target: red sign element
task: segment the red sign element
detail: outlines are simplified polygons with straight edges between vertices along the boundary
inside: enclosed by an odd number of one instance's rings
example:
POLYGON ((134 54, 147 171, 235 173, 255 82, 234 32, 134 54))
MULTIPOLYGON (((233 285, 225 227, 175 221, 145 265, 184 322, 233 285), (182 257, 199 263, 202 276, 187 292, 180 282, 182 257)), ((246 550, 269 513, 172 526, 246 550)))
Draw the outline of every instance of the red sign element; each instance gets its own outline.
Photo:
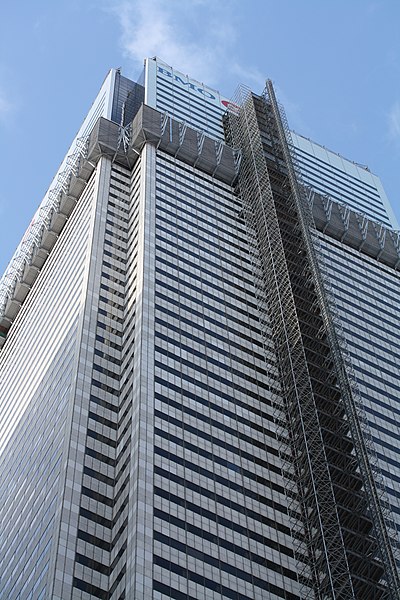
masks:
POLYGON ((234 114, 238 114, 239 108, 239 106, 227 100, 221 100, 221 104, 227 108, 227 110, 233 112, 234 114))

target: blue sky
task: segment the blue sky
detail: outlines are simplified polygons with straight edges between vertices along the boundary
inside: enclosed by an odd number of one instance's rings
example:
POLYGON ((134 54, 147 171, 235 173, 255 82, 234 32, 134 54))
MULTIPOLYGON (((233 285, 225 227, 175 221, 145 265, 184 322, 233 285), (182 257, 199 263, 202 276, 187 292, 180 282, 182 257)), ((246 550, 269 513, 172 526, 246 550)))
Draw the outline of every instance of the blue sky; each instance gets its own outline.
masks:
POLYGON ((136 79, 141 70, 144 57, 157 55, 176 68, 231 97, 238 83, 245 83, 261 93, 266 76, 274 81, 278 97, 284 103, 290 126, 300 133, 355 161, 366 165, 380 177, 400 221, 400 3, 396 0, 192 0, 35 0, 14 0, 3 5, 0 30, 0 216, 2 224, 0 238, 0 274, 4 270, 21 238, 110 67, 120 67, 126 76, 136 79))

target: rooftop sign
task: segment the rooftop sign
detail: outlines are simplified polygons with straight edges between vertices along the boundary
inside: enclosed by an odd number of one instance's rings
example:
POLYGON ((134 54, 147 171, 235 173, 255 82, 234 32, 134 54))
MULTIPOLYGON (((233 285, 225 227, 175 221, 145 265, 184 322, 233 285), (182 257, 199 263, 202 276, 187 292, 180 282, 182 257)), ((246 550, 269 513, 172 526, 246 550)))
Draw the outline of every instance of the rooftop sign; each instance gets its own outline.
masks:
POLYGON ((228 110, 232 110, 235 112, 237 109, 236 105, 229 100, 220 96, 219 92, 208 87, 201 83, 186 76, 179 72, 174 70, 166 65, 157 63, 157 77, 161 77, 163 79, 169 80, 182 89, 191 90, 197 94, 207 99, 220 106, 223 111, 228 110))

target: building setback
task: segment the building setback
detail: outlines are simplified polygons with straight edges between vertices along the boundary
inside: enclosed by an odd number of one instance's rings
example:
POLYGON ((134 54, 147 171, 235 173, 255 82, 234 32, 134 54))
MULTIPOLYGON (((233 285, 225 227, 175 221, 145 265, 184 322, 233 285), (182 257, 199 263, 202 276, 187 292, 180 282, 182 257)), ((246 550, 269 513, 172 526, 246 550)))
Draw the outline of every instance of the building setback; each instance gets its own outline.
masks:
POLYGON ((144 72, 138 84, 111 70, 0 284, 0 598, 6 600, 60 600, 273 599, 392 600, 400 598, 399 559, 400 502, 398 316, 400 245, 397 223, 378 178, 360 166, 290 131, 269 80, 262 96, 240 86, 233 101, 154 58, 146 60, 144 72))

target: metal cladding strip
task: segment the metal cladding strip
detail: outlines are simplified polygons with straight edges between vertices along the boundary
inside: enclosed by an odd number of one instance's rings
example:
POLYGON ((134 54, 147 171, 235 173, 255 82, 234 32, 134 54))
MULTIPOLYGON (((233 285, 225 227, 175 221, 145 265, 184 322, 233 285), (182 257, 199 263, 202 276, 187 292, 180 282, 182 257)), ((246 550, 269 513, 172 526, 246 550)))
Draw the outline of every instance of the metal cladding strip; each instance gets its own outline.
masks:
POLYGON ((282 148, 284 153, 293 194, 296 201, 300 224, 310 260, 310 265, 313 271, 314 284, 317 291, 329 341, 335 361, 335 365, 355 448, 359 466, 368 499, 376 537, 378 541, 388 588, 391 600, 400 600, 400 578, 396 563, 396 556, 398 549, 397 539, 392 535, 388 528, 394 529, 393 522, 389 513, 385 509, 388 505, 388 501, 381 498, 384 491, 383 482, 378 491, 379 475, 373 463, 374 459, 373 448, 368 448, 366 441, 371 437, 363 430, 364 417, 358 413, 361 407, 361 400, 358 396, 358 388, 351 371, 351 362, 348 356, 344 338, 340 333, 340 325, 336 314, 334 301, 332 295, 326 287, 319 266, 315 244, 316 236, 312 236, 311 232, 313 228, 310 206, 302 195, 297 179, 287 140, 289 133, 289 128, 283 126, 282 115, 277 103, 272 83, 269 79, 267 83, 268 100, 271 105, 279 132, 282 148))

